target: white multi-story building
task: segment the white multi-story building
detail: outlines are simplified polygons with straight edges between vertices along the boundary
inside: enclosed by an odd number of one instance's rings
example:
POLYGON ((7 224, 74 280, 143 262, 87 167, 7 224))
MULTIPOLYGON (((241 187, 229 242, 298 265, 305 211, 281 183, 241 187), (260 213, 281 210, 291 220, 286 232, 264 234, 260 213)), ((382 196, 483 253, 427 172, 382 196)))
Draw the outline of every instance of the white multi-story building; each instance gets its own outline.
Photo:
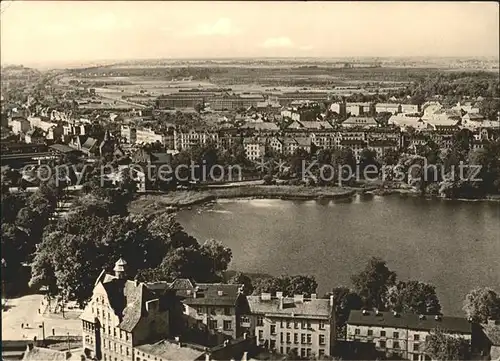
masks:
POLYGON ((284 297, 281 292, 277 292, 276 297, 272 297, 270 293, 263 293, 258 296, 248 296, 247 300, 249 308, 249 314, 241 317, 239 324, 257 337, 257 344, 285 355, 295 348, 298 355, 305 357, 315 355, 319 357, 331 354, 331 348, 335 339, 335 332, 333 312, 333 298, 327 299, 318 299, 314 293, 310 298, 306 298, 302 295, 296 295, 292 297, 284 297))
POLYGON ((192 129, 186 132, 177 130, 174 131, 174 144, 175 150, 189 149, 191 147, 195 145, 205 145, 211 142, 217 145, 218 143, 218 133, 201 130, 192 129))
POLYGON ((410 313, 402 314, 395 312, 383 312, 362 310, 364 311, 351 311, 347 324, 347 341, 369 342, 374 344, 375 348, 380 351, 400 356, 406 359, 418 361, 430 359, 424 352, 426 339, 430 335, 430 331, 438 328, 450 335, 462 337, 470 342, 472 335, 472 324, 464 318, 454 317, 411 314, 410 313))

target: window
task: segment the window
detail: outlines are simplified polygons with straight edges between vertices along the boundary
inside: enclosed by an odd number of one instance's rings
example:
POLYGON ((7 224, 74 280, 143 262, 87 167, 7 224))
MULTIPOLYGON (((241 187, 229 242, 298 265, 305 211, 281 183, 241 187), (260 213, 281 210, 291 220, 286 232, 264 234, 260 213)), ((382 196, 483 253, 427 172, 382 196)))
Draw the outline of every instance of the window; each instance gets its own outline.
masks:
POLYGON ((325 350, 323 349, 319 349, 319 357, 323 357, 325 354, 325 350))
POLYGON ((369 336, 373 336, 373 330, 369 329, 367 332, 368 337, 369 336))
POLYGON ((414 336, 414 340, 417 341, 419 341, 420 338, 418 334, 415 334, 414 336))
POLYGON ((125 334, 125 340, 128 341, 129 335, 126 331, 125 334))
POLYGON ((217 308, 213 307, 209 309, 209 313, 212 315, 216 315, 216 309, 217 308))
POLYGON ((286 353, 288 354, 290 351, 290 347, 286 347, 286 353))
POLYGON ((280 354, 283 354, 283 348, 284 347, 280 346, 280 354))
POLYGON ((270 349, 275 349, 276 347, 276 341, 274 340, 270 340, 270 349))
POLYGON ((257 319, 257 326, 263 326, 263 317, 261 316, 260 315, 257 319))
POLYGON ((306 356, 309 357, 311 356, 311 352, 312 352, 311 348, 307 348, 306 352, 306 356))
POLYGON ((414 343, 413 347, 413 351, 419 351, 419 346, 421 346, 417 343, 414 343))
POLYGON ((280 322, 280 328, 284 328, 284 322, 282 319, 280 322))
POLYGON ((418 361, 419 359, 419 355, 417 354, 413 354, 413 359, 414 361, 418 361))
POLYGON ((271 335, 276 335, 276 326, 274 325, 270 325, 270 331, 271 335))
POLYGON ((116 337, 116 328, 114 328, 113 331, 113 336, 116 337))
POLYGON ((229 316, 231 315, 231 308, 229 307, 224 307, 224 315, 229 316))
POLYGON ((287 331, 286 338, 286 342, 289 343, 291 342, 291 334, 288 332, 287 331))
POLYGON ((287 320, 286 323, 286 328, 291 328, 291 321, 287 320))
POLYGON ((299 328, 299 324, 296 320, 294 323, 294 328, 297 329, 299 328))
POLYGON ((380 330, 380 337, 386 337, 386 331, 382 330, 381 332, 380 330))
POLYGON ((380 348, 385 348, 386 346, 386 341, 382 340, 380 341, 379 342, 380 348))
POLYGON ((231 330, 232 328, 232 322, 229 320, 225 321, 223 321, 223 329, 227 331, 231 330))
POLYGON ((399 332, 393 332, 393 338, 398 339, 399 337, 399 332))
POLYGON ((307 344, 311 344, 312 342, 312 336, 311 334, 307 334, 307 344))
POLYGON ((305 321, 301 321, 301 328, 304 329, 306 328, 306 322, 305 321))
POLYGON ((321 330, 325 329, 325 322, 322 320, 320 320, 319 323, 319 329, 321 330))
POLYGON ((298 338, 299 334, 295 333, 294 336, 294 343, 297 344, 298 344, 298 338))
POLYGON ((325 343, 325 335, 319 335, 319 343, 320 345, 324 345, 325 343))
POLYGON ((301 343, 304 344, 305 344, 306 340, 305 336, 307 336, 305 334, 301 334, 301 343))
POLYGON ((283 343, 284 343, 284 336, 283 332, 280 332, 280 342, 283 343))
POLYGON ((355 330, 355 335, 360 335, 360 330, 361 329, 357 328, 355 330))
POLYGON ((129 349, 130 348, 126 347, 126 355, 129 356, 129 349))
POLYGON ((301 351, 300 353, 302 357, 306 357, 306 350, 305 348, 301 348, 300 351, 301 351))
POLYGON ((309 329, 313 328, 311 326, 311 322, 309 321, 307 321, 307 328, 309 329))
POLYGON ((400 347, 399 343, 398 341, 394 341, 393 346, 394 349, 399 349, 400 347))
POLYGON ((120 354, 123 354, 123 349, 121 344, 120 347, 120 354))
POLYGON ((217 321, 218 320, 210 320, 209 323, 209 328, 212 329, 216 329, 218 328, 217 321))

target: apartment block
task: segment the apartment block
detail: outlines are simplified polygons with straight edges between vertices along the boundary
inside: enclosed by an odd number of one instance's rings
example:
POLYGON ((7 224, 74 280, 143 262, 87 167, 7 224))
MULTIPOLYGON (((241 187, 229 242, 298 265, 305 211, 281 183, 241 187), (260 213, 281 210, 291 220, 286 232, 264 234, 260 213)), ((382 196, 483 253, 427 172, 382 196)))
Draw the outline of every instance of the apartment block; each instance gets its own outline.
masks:
POLYGON ((244 329, 256 336, 257 344, 285 355, 295 348, 299 355, 305 357, 314 355, 318 357, 331 354, 331 349, 335 339, 335 332, 333 312, 333 298, 327 299, 318 299, 314 293, 309 299, 301 295, 294 295, 294 297, 284 297, 282 292, 277 292, 275 298, 269 293, 263 293, 258 296, 248 296, 248 313, 241 317, 240 324, 244 329))
POLYGON ((444 330, 448 334, 452 336, 459 336, 464 338, 470 342, 472 335, 472 324, 464 318, 443 316, 439 315, 422 315, 406 313, 371 311, 364 310, 360 311, 351 311, 347 324, 347 341, 369 342, 374 344, 375 348, 380 351, 397 355, 406 359, 415 361, 430 360, 429 356, 425 354, 424 349, 426 340, 429 336, 431 330, 438 328, 444 330))

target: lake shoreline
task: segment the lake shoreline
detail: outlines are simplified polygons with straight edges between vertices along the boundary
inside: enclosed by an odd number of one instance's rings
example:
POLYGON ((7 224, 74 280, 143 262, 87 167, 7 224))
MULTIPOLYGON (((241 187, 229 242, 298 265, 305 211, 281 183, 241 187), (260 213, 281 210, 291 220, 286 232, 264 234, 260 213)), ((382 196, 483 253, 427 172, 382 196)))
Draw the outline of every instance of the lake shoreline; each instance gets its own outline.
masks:
POLYGON ((183 208, 210 203, 222 199, 268 199, 291 200, 331 200, 348 199, 359 193, 359 189, 335 187, 336 188, 314 187, 288 186, 270 186, 259 185, 255 186, 242 186, 227 188, 211 189, 199 191, 176 191, 165 194, 152 194, 142 195, 131 203, 131 211, 137 211, 142 210, 141 213, 158 212, 167 209, 171 211, 175 211, 183 208))
POLYGON ((358 194, 374 195, 383 197, 393 195, 417 197, 430 200, 436 200, 470 202, 500 202, 500 198, 467 199, 463 198, 446 198, 434 196, 426 196, 413 189, 403 188, 380 189, 376 187, 362 188, 336 187, 315 187, 293 186, 258 185, 238 186, 223 188, 216 188, 193 191, 194 190, 177 190, 169 193, 147 194, 141 195, 132 202, 131 209, 132 213, 154 213, 167 210, 172 212, 193 206, 206 204, 225 199, 256 199, 299 200, 305 201, 310 200, 333 200, 348 199, 358 194))

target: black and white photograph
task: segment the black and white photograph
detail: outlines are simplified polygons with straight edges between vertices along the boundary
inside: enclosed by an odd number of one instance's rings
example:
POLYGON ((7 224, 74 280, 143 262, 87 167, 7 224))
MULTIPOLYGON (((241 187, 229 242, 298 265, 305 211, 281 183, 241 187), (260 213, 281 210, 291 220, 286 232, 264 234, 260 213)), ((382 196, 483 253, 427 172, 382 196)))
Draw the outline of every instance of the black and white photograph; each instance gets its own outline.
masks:
POLYGON ((339 361, 343 360, 500 361, 500 4, 495 1, 224 1, 2 0, 0 4, 1 120, 1 361, 339 361))

